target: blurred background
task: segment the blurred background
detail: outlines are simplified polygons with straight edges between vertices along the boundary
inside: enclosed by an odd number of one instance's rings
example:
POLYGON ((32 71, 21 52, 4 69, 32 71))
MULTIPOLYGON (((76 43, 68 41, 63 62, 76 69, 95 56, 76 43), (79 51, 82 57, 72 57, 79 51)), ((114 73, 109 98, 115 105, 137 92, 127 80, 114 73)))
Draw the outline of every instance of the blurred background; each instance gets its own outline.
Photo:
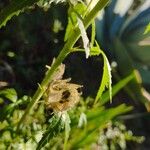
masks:
MULTIPOLYGON (((112 66, 113 83, 117 82, 124 77, 125 77, 135 70, 135 80, 127 87, 115 96, 112 104, 108 104, 108 107, 112 107, 123 102, 134 106, 133 115, 126 119, 126 126, 130 129, 137 135, 144 135, 146 138, 145 142, 141 145, 133 145, 129 144, 129 149, 138 148, 136 149, 148 150, 150 146, 150 115, 146 113, 149 108, 149 102, 150 98, 149 94, 150 90, 150 32, 144 34, 146 27, 150 21, 150 0, 112 0, 108 7, 100 13, 96 21, 96 28, 97 40, 101 47, 105 52, 112 66)), ((46 5, 41 2, 18 16, 9 21, 6 26, 0 29, 0 79, 1 89, 6 83, 8 87, 14 87, 20 96, 25 94, 29 95, 33 95, 37 87, 37 83, 40 83, 46 70, 45 65, 50 65, 53 58, 57 56, 64 44, 64 37, 68 19, 67 14, 68 4, 46 5)), ((71 77, 73 82, 84 85, 83 92, 84 97, 96 95, 99 85, 103 70, 102 68, 103 64, 102 58, 98 57, 92 57, 88 59, 85 59, 85 54, 75 53, 70 55, 65 61, 66 67, 65 77, 71 77)), ((8 5, 10 1, 6 0, 4 1, 0 1, 0 9, 8 5)), ((80 39, 76 44, 81 44, 80 39)), ((88 29, 89 35, 90 33, 90 29, 88 29)))

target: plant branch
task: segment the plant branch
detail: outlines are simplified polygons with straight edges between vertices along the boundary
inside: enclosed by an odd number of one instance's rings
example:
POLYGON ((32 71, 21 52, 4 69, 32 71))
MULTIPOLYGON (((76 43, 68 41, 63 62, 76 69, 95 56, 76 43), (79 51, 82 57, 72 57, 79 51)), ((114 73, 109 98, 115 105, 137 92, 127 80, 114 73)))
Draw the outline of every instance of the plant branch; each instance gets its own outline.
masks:
MULTIPOLYGON (((70 51, 78 39, 79 39, 80 35, 80 31, 78 27, 76 27, 75 30, 75 32, 72 32, 72 34, 68 40, 59 54, 51 68, 48 70, 46 75, 40 85, 42 86, 38 87, 38 88, 33 97, 32 100, 27 107, 27 108, 19 123, 18 122, 18 126, 17 130, 19 129, 21 124, 22 124, 26 117, 30 112, 32 109, 42 96, 46 89, 48 85, 51 81, 52 80, 52 76, 56 69, 63 61, 70 52, 70 51)), ((83 23, 86 29, 89 26, 96 17, 97 13, 103 8, 106 6, 109 1, 110 0, 99 0, 95 6, 83 20, 83 23)))

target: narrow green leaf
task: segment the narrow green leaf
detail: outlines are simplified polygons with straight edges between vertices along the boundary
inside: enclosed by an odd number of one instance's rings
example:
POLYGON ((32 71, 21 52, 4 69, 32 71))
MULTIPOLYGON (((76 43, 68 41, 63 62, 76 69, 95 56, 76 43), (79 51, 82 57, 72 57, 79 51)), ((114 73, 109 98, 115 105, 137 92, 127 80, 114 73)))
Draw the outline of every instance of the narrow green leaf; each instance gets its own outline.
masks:
POLYGON ((81 34, 81 35, 83 42, 83 46, 85 50, 86 58, 88 58, 90 54, 90 47, 89 40, 87 35, 86 30, 82 21, 79 17, 78 19, 78 23, 81 34))
MULTIPOLYGON (((114 96, 123 88, 134 78, 134 74, 133 73, 131 74, 117 83, 117 84, 112 87, 112 98, 114 96)), ((102 95, 101 102, 100 100, 100 105, 102 105, 106 103, 109 99, 109 91, 108 91, 103 94, 102 95)))
POLYGON ((97 47, 98 51, 99 50, 103 57, 104 63, 103 69, 103 73, 102 77, 101 84, 98 91, 96 96, 95 103, 100 99, 102 94, 105 90, 107 87, 109 91, 109 97, 111 101, 112 97, 112 90, 111 83, 112 85, 111 76, 111 68, 108 60, 105 54, 100 48, 98 44, 99 43, 96 43, 97 47))
POLYGON ((3 25, 4 27, 9 19, 10 20, 13 16, 17 15, 18 16, 24 9, 25 8, 32 5, 40 0, 12 0, 9 5, 5 7, 5 8, 1 10, 0 15, 0 29, 3 25))

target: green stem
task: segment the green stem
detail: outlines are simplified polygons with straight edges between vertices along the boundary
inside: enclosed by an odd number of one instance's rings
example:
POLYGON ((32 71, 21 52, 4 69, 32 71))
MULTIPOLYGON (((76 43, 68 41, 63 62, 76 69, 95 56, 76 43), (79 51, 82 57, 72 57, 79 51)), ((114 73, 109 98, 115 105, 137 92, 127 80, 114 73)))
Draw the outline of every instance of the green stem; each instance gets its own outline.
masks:
MULTIPOLYGON (((66 44, 64 46, 51 68, 47 73, 42 82, 40 85, 42 86, 40 88, 39 86, 33 97, 31 102, 29 104, 26 110, 19 123, 18 124, 18 128, 16 129, 19 129, 21 124, 25 119, 28 114, 29 114, 32 109, 42 96, 51 80, 52 80, 52 76, 56 68, 62 63, 66 56, 67 56, 74 45, 79 38, 80 36, 80 31, 78 27, 76 27, 75 30, 75 32, 73 32, 66 44)), ((109 1, 110 0, 99 0, 96 5, 91 11, 85 18, 83 21, 85 28, 87 28, 92 22, 96 17, 97 13, 103 8, 104 8, 109 1)))

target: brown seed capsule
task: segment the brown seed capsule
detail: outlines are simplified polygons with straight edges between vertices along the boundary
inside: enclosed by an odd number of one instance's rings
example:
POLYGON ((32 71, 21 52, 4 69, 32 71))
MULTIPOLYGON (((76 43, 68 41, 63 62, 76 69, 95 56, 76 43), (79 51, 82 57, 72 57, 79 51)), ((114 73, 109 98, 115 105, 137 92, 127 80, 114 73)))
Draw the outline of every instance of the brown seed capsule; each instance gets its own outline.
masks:
POLYGON ((59 81, 55 81, 49 85, 49 88, 47 90, 47 97, 46 106, 49 108, 53 108, 53 110, 57 112, 62 111, 68 110, 68 109, 73 107, 76 103, 78 103, 80 98, 81 92, 78 92, 78 89, 82 87, 82 86, 75 84, 74 84, 67 82, 69 80, 57 80, 59 81))
POLYGON ((65 111, 73 107, 79 102, 81 94, 82 94, 79 90, 83 86, 79 85, 70 83, 71 78, 62 80, 63 72, 65 72, 61 70, 65 70, 65 65, 61 65, 58 70, 59 70, 56 74, 55 72, 56 77, 54 77, 54 79, 49 85, 46 91, 47 98, 46 99, 46 105, 47 109, 53 109, 54 112, 60 112, 65 111))

